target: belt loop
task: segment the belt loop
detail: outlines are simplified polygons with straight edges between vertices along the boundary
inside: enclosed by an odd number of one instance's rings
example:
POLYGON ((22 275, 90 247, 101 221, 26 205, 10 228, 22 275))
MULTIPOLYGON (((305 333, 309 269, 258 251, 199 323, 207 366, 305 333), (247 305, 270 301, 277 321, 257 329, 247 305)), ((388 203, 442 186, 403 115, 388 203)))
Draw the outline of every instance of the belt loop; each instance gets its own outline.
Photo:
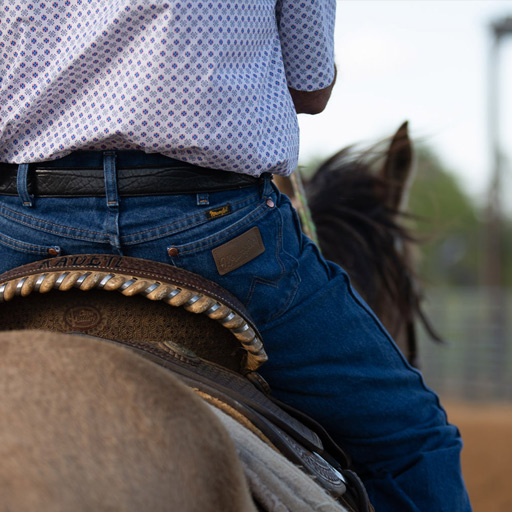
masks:
POLYGON ((264 178, 263 191, 263 197, 267 197, 271 195, 274 191, 272 184, 273 176, 271 173, 265 173, 261 176, 264 178))
POLYGON ((119 202, 117 182, 116 159, 116 155, 114 151, 107 151, 103 153, 103 163, 105 186, 107 206, 109 208, 116 208, 119 206, 119 202))
POLYGON ((105 186, 107 211, 107 232, 111 246, 117 253, 122 254, 121 250, 119 224, 119 198, 117 182, 116 159, 116 155, 115 151, 107 151, 103 153, 103 166, 105 186))
POLYGON ((209 201, 209 194, 207 193, 197 193, 196 197, 197 201, 197 206, 207 206, 210 204, 209 201))
POLYGON ((28 191, 28 175, 29 163, 23 163, 19 164, 17 174, 17 191, 25 207, 33 207, 33 196, 30 195, 28 191))

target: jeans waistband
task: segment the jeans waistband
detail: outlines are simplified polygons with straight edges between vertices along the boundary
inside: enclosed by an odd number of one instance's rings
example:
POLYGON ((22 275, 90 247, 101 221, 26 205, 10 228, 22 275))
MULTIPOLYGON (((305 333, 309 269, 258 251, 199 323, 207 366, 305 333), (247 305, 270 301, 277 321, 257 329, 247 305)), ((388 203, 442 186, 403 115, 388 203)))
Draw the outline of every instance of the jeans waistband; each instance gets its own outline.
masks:
POLYGON ((124 196, 166 195, 234 190, 258 185, 271 178, 271 174, 266 173, 258 178, 243 174, 201 167, 160 155, 128 150, 129 151, 78 151, 57 160, 27 164, 14 164, 0 163, 0 195, 20 195, 20 181, 28 195, 35 197, 74 197, 105 196, 105 172, 107 159, 115 168, 118 195, 124 196))

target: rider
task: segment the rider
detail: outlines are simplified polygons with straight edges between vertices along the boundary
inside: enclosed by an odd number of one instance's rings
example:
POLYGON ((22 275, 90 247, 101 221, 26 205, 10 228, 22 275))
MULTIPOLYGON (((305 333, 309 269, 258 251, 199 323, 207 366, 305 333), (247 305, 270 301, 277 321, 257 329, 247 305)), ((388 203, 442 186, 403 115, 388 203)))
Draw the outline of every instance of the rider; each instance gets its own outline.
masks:
POLYGON ((377 511, 470 511, 460 468, 461 437, 418 372, 409 366, 377 319, 352 288, 343 269, 323 259, 315 245, 302 234, 291 203, 271 185, 271 174, 289 175, 297 165, 298 135, 296 113, 320 113, 327 103, 335 78, 333 39, 336 0, 222 0, 210 1, 72 0, 41 3, 24 0, 13 0, 2 7, 0 22, 0 271, 46 257, 77 253, 114 253, 166 262, 199 273, 222 284, 246 305, 262 334, 270 359, 261 370, 277 397, 318 419, 351 454, 377 511))

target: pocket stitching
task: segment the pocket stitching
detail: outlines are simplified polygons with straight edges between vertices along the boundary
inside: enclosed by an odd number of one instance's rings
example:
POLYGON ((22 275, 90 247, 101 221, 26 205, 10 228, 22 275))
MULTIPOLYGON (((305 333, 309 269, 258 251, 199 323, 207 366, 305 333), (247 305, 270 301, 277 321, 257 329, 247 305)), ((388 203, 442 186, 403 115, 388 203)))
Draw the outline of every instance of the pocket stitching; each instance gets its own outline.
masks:
POLYGON ((282 279, 287 269, 282 257, 282 254, 287 256, 292 261, 295 263, 295 268, 289 272, 290 278, 294 280, 296 284, 293 285, 293 292, 290 292, 287 299, 281 308, 268 318, 267 323, 274 321, 285 312, 293 301, 297 293, 301 280, 297 267, 299 263, 297 259, 283 249, 283 221, 281 213, 280 211, 280 216, 279 237, 278 235, 279 242, 276 246, 275 253, 275 258, 279 265, 281 270, 279 278, 272 281, 257 276, 253 277, 245 302, 244 303, 249 309, 257 284, 260 284, 271 287, 275 289, 279 288, 279 283, 282 279))
POLYGON ((93 238, 82 235, 64 232, 66 230, 73 232, 89 233, 92 235, 103 235, 103 233, 87 230, 79 229, 67 226, 65 226, 41 220, 9 209, 4 206, 1 209, 5 211, 0 211, 1 216, 11 221, 29 228, 46 232, 56 236, 71 237, 86 241, 98 242, 97 238, 93 238), (62 231, 57 230, 53 230, 46 226, 52 226, 56 228, 62 228, 62 231), (22 220, 22 217, 34 221, 31 223, 27 220, 22 220), (9 215, 5 212, 9 212, 15 216, 9 215))
POLYGON ((198 251, 199 250, 206 250, 211 247, 223 242, 231 238, 239 231, 245 228, 246 225, 254 222, 261 218, 267 212, 269 208, 266 203, 262 203, 250 213, 231 226, 217 233, 195 242, 179 245, 180 244, 171 246, 178 249, 180 255, 186 256, 198 251), (219 239, 220 233, 223 233, 221 237, 219 239), (182 248, 187 247, 187 249, 182 248))
MULTIPOLYGON (((146 238, 128 242, 126 241, 122 242, 126 245, 135 245, 172 235, 178 233, 187 229, 191 229, 199 225, 209 222, 208 218, 201 222, 201 217, 203 217, 206 212, 200 212, 171 223, 165 224, 156 228, 152 228, 121 237, 121 240, 137 237, 152 232, 157 231, 159 232, 146 238), (182 229, 168 229, 173 226, 178 225, 187 219, 192 219, 197 216, 199 220, 191 224, 187 225, 182 229), (161 232, 162 229, 166 229, 166 231, 161 232)), ((240 208, 250 205, 258 194, 254 194, 248 198, 231 203, 231 204, 240 208)))
POLYGON ((42 254, 40 255, 48 254, 48 250, 57 246, 51 246, 37 245, 31 244, 9 237, 6 235, 0 234, 0 243, 5 246, 15 250, 24 252, 28 254, 42 254))

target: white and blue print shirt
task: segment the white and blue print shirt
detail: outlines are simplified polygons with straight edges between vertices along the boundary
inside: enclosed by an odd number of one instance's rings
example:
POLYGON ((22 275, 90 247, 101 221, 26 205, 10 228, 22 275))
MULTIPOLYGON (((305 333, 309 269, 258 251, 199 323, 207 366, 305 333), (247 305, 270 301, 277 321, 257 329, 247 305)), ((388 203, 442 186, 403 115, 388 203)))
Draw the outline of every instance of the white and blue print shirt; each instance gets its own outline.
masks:
POLYGON ((307 91, 321 90, 331 84, 334 77, 333 37, 336 0, 175 0, 147 2, 140 0, 0 0, 0 161, 18 163, 55 159, 76 150, 109 149, 138 149, 160 153, 201 166, 257 175, 268 170, 285 175, 293 171, 297 162, 299 134, 295 112, 287 87, 307 91))

